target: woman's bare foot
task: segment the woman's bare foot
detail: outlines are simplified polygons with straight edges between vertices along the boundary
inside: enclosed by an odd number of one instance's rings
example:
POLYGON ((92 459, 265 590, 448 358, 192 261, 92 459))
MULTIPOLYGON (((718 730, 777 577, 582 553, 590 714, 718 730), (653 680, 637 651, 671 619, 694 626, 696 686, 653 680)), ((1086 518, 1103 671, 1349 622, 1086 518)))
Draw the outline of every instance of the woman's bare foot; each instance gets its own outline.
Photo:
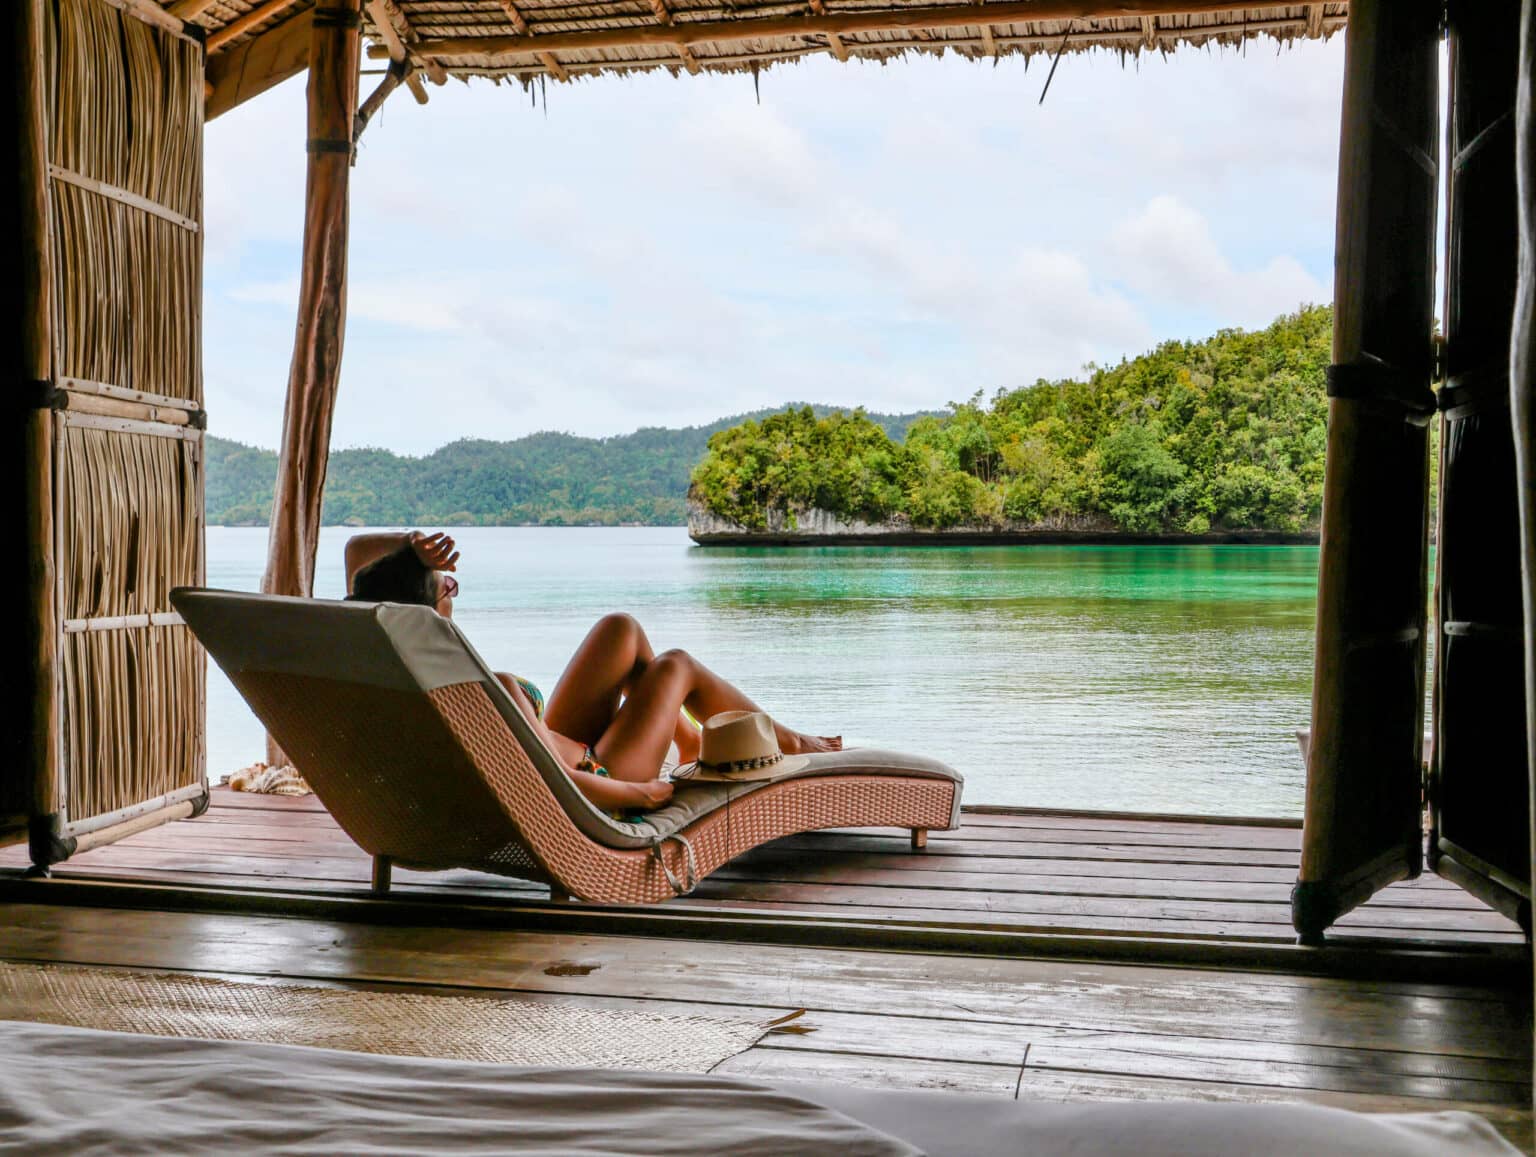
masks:
POLYGON ((842 736, 813 736, 779 727, 779 739, 781 751, 788 755, 796 755, 839 751, 843 748, 842 736))

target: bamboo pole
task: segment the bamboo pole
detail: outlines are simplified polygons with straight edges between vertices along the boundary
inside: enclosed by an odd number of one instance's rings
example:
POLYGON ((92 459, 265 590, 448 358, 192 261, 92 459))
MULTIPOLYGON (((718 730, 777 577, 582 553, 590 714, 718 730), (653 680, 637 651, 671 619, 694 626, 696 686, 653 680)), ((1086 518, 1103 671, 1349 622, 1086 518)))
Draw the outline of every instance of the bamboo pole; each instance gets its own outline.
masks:
POLYGON ((1334 332, 1317 613, 1315 666, 1301 869, 1292 900, 1294 924, 1304 941, 1315 941, 1329 924, 1391 880, 1419 874, 1422 863, 1420 809, 1427 575, 1427 426, 1433 412, 1431 343, 1436 189, 1438 8, 1433 0, 1353 0, 1347 34, 1339 171, 1334 332))
POLYGON ((311 595, 333 411, 342 355, 345 315, 350 155, 357 96, 360 0, 335 0, 330 6, 314 10, 307 115, 309 143, 305 220, 299 304, 269 542, 268 561, 262 587, 264 593, 311 595))
MULTIPOLYGON (((25 802, 34 816, 56 813, 61 807, 57 737, 58 727, 57 679, 58 639, 56 623, 53 494, 52 416, 46 409, 21 410, 20 429, 25 484, 22 521, 28 544, 26 608, 26 694, 29 705, 25 727, 19 729, 24 750, 16 765, 30 770, 25 802)), ((51 294, 53 275, 47 196, 45 17, 42 0, 18 0, 6 8, 15 52, 9 70, 16 116, 18 239, 19 319, 20 354, 17 372, 24 381, 49 383, 54 375, 51 294)))
MULTIPOLYGON (((1523 0, 1516 102, 1516 172, 1518 187, 1518 278, 1511 346, 1511 404, 1518 475, 1524 623, 1526 725, 1532 825, 1536 825, 1536 0, 1523 0)), ((1536 881, 1536 827, 1532 827, 1532 879, 1536 881)))
POLYGON ((507 56, 548 52, 631 48, 645 45, 688 46, 765 38, 842 36, 851 34, 1079 20, 1128 19, 1164 15, 1190 15, 1246 11, 1231 0, 1008 0, 999 3, 963 4, 890 10, 828 12, 754 19, 706 20, 541 33, 531 29, 528 34, 430 39, 411 44, 412 53, 431 58, 471 56, 494 59, 507 56))

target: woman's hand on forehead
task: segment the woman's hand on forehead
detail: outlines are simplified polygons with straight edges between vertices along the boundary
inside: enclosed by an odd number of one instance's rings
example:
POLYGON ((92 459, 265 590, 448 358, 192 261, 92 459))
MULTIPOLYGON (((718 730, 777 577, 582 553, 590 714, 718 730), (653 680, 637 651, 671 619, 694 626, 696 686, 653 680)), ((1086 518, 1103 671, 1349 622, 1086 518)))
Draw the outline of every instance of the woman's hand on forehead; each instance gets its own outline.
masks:
POLYGON ((412 531, 410 538, 411 546, 423 565, 433 570, 444 571, 454 571, 459 557, 453 538, 441 532, 426 535, 412 531))

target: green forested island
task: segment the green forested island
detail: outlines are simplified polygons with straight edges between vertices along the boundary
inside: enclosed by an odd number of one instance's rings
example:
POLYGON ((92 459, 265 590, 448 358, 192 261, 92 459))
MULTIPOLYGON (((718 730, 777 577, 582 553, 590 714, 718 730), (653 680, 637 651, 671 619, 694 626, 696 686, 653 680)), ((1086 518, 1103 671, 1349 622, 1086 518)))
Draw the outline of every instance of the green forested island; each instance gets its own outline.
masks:
MULTIPOLYGON (((964 528, 1156 535, 1258 530, 1293 534, 1314 531, 1320 514, 1326 422, 1325 369, 1330 359, 1331 309, 1308 306, 1255 333, 1229 329, 1199 342, 1172 341, 1111 367, 1089 367, 1082 376, 974 396, 943 413, 884 415, 799 404, 684 429, 651 428, 603 440, 545 432, 507 442, 462 439, 419 459, 380 449, 346 449, 332 453, 322 518, 331 525, 682 525, 689 506, 745 530, 790 529, 811 510, 844 520, 932 529, 964 528)), ((268 518, 277 468, 276 453, 209 436, 207 443, 207 511, 210 524, 263 525, 268 518)))
POLYGON ((843 521, 934 529, 956 528, 1195 535, 1257 530, 1296 534, 1314 530, 1320 517, 1326 434, 1325 372, 1331 354, 1331 308, 1306 307, 1255 333, 1228 329, 1200 342, 1171 341, 1112 367, 1089 367, 1082 378, 1045 381, 952 405, 948 414, 915 420, 899 440, 861 411, 820 415, 802 408, 740 423, 709 438, 708 453, 693 472, 690 496, 697 511, 750 531, 791 531, 811 511, 824 511, 843 521))
MULTIPOLYGON (((681 525, 686 521, 685 498, 691 471, 702 457, 711 434, 751 418, 764 418, 775 410, 727 418, 707 426, 678 429, 649 428, 619 437, 596 439, 545 432, 507 442, 462 439, 419 459, 380 449, 346 449, 331 453, 322 517, 327 525, 681 525)), ((206 507, 208 524, 257 527, 268 522, 277 472, 276 452, 210 436, 206 442, 206 507)), ((915 415, 869 415, 890 436, 900 440, 915 415)), ((819 406, 815 413, 831 413, 831 407, 819 406)))

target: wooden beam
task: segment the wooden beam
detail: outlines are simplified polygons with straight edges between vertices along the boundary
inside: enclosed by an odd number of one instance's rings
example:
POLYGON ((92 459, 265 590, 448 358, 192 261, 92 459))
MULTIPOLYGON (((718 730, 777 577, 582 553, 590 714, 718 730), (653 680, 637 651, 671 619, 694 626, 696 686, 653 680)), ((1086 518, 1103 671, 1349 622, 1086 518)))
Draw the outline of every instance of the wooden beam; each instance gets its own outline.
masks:
POLYGON ((1323 19, 1326 8, 1322 3, 1306 5, 1306 23, 1307 37, 1315 39, 1321 37, 1323 30, 1323 19))
MULTIPOLYGON (((384 19, 375 21, 381 25, 392 24, 412 58, 421 57, 422 41, 395 0, 370 0, 369 7, 370 15, 377 9, 384 14, 384 19)), ((419 61, 434 85, 446 84, 447 74, 440 66, 428 59, 423 58, 419 61)))
POLYGON ((268 0, 208 35, 206 46, 209 57, 218 54, 225 45, 257 26, 279 16, 292 7, 296 0, 268 0))
POLYGON ((428 95, 409 53, 405 40, 391 17, 391 7, 387 7, 382 0, 367 0, 365 7, 370 18, 384 40, 391 61, 406 69, 391 85, 388 78, 363 106, 369 110, 354 133, 354 137, 360 136, 362 129, 375 109, 369 107, 377 96, 379 105, 402 77, 417 103, 422 106, 428 103, 428 95))
MULTIPOLYGON (((827 38, 829 50, 839 61, 846 62, 850 60, 848 50, 841 37, 836 33, 828 33, 827 38)), ((823 0, 809 0, 809 5, 812 13, 818 16, 823 16, 827 15, 823 0)))
POLYGON ((1157 17, 1153 16, 1145 16, 1141 20, 1143 39, 1145 46, 1150 49, 1156 47, 1158 39, 1157 17))
POLYGON ((1072 20, 1135 19, 1150 15, 1194 15, 1247 10, 1234 0, 1012 0, 993 4, 967 4, 879 11, 856 11, 754 19, 717 20, 505 36, 441 38, 419 43, 414 50, 433 58, 473 56, 494 59, 540 51, 585 51, 653 45, 683 46, 790 37, 824 38, 834 35, 1072 20))
MULTIPOLYGON (((307 118, 308 151, 304 234, 295 345, 290 370, 263 592, 304 596, 311 595, 334 404, 341 360, 345 322, 350 160, 357 99, 360 27, 342 20, 314 21, 311 44, 307 118)), ((359 13, 361 0, 330 0, 329 8, 359 13)))
POLYGON ((354 119, 353 132, 353 140, 354 144, 360 139, 368 124, 389 97, 402 83, 407 82, 414 71, 411 63, 403 61, 397 64, 393 64, 377 87, 361 104, 354 119))
POLYGON ((159 5, 155 0, 106 0, 106 2, 136 17, 144 22, 185 39, 191 39, 197 34, 195 30, 189 32, 183 20, 159 5))
POLYGON ((191 21, 199 17, 221 0, 179 0, 168 6, 168 10, 171 15, 183 21, 191 21))
MULTIPOLYGON (((700 73, 700 66, 698 60, 686 45, 677 45, 677 51, 678 55, 690 73, 696 75, 700 73)), ((664 0, 651 0, 651 5, 659 23, 665 26, 671 26, 673 22, 673 17, 664 0)))
POLYGON ((392 21, 389 10, 381 0, 367 0, 365 7, 370 19, 384 41, 390 60, 404 63, 408 54, 403 37, 392 21))
POLYGON ((206 74, 209 86, 205 104, 205 121, 212 120, 302 71, 308 66, 312 27, 312 12, 304 12, 265 32, 259 36, 208 60, 206 74))
MULTIPOLYGON (((520 35, 532 35, 530 27, 514 0, 496 0, 506 13, 516 32, 520 35)), ((537 56, 546 69, 560 81, 568 81, 570 77, 567 68, 550 52, 538 52, 537 56)))

